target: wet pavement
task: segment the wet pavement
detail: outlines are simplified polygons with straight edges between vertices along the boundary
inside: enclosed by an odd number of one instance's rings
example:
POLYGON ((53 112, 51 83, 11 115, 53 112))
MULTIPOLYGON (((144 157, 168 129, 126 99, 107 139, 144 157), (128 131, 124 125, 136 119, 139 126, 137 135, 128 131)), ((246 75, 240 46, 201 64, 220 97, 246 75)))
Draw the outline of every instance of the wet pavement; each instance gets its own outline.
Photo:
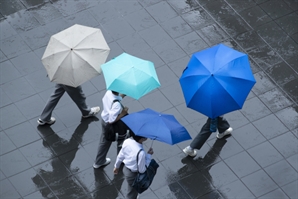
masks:
MULTIPOLYGON (((154 62, 162 86, 137 101, 128 97, 124 99, 124 103, 132 113, 147 108, 174 115, 188 130, 192 137, 196 135, 206 120, 205 116, 186 107, 178 80, 192 53, 222 42, 249 55, 252 69, 257 82, 248 97, 242 109, 225 115, 234 129, 232 136, 218 141, 213 134, 194 159, 185 156, 181 150, 191 142, 187 141, 172 146, 155 141, 153 145, 155 152, 154 157, 161 165, 150 189, 141 195, 140 199, 171 199, 228 198, 247 199, 251 198, 268 199, 298 198, 298 64, 298 28, 297 24, 298 8, 298 0, 126 0, 1 0, 0 5, 0 67, 1 71, 0 88, 0 199, 39 199, 44 198, 77 199, 104 199, 124 198, 127 185, 122 173, 114 176, 112 171, 116 156, 116 147, 114 143, 108 154, 113 163, 98 171, 92 168, 101 132, 99 117, 81 120, 80 112, 67 94, 63 96, 53 114, 57 121, 53 126, 38 127, 36 121, 54 86, 46 76, 46 72, 40 60, 51 35, 75 24, 79 24, 98 28, 102 30, 111 50, 108 60, 124 52, 154 62)), ((105 78, 101 75, 82 85, 90 106, 101 105, 101 99, 105 92, 105 78)), ((150 145, 152 141, 147 141, 146 148, 150 145)))

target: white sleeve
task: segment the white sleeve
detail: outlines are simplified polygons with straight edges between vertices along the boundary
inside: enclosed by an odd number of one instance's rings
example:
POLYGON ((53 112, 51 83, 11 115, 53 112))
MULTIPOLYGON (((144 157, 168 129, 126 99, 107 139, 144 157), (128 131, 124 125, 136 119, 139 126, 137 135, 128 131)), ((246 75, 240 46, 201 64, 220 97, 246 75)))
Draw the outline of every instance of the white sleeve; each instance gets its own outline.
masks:
POLYGON ((120 113, 121 113, 122 109, 121 104, 118 102, 114 102, 112 105, 111 110, 109 112, 109 117, 108 122, 110 123, 114 122, 120 113))
MULTIPOLYGON (((147 159, 146 155, 147 155, 143 149, 139 154, 139 160, 137 164, 138 164, 138 170, 140 173, 144 173, 146 170, 146 165, 147 167, 146 161, 147 163, 147 159)), ((151 158, 150 159, 151 161, 151 158)))
POLYGON ((115 168, 119 168, 124 159, 124 154, 122 149, 124 148, 122 148, 117 156, 116 161, 114 166, 115 168))
POLYGON ((151 161, 151 154, 146 154, 146 166, 150 166, 149 165, 151 161))

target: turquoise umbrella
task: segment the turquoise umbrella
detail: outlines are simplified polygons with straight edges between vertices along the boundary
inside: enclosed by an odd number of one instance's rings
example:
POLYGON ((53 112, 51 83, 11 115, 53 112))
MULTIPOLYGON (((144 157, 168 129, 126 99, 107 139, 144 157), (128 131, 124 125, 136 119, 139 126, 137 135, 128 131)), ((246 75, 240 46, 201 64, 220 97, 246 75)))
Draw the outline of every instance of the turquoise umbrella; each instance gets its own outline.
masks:
POLYGON ((122 54, 114 58, 108 62, 100 66, 102 70, 105 80, 107 89, 119 92, 136 99, 138 99, 148 93, 154 89, 159 87, 160 85, 155 69, 154 65, 151 61, 144 60, 126 53, 122 53, 122 54))

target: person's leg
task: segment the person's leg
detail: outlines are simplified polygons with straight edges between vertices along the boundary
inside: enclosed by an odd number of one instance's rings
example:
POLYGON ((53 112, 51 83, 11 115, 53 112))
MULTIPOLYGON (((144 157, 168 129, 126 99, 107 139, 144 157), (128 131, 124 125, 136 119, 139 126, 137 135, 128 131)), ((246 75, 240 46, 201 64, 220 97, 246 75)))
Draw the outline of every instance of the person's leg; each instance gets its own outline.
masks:
POLYGON ((227 135, 230 135, 233 129, 231 128, 229 123, 228 122, 224 117, 225 116, 221 116, 219 117, 218 118, 217 128, 218 128, 217 138, 221 139, 222 138, 227 135))
POLYGON ((69 86, 63 85, 63 86, 65 90, 71 98, 75 103, 80 110, 83 116, 86 115, 88 115, 91 110, 91 109, 86 103, 86 97, 83 91, 81 86, 76 87, 76 88, 69 86))
POLYGON ((102 133, 100 139, 98 150, 94 165, 94 168, 99 168, 100 164, 101 165, 105 166, 104 165, 106 162, 108 158, 106 158, 106 156, 112 143, 111 141, 107 141, 104 136, 105 126, 105 125, 104 121, 100 121, 102 122, 102 133))
POLYGON ((128 186, 127 189, 126 199, 136 199, 138 195, 138 193, 132 186, 133 182, 134 182, 136 175, 137 177, 137 172, 131 172, 128 168, 124 166, 123 169, 123 174, 124 174, 127 181, 128 186))
POLYGON ((190 145, 191 148, 200 150, 201 148, 208 139, 212 133, 210 130, 210 118, 208 118, 206 122, 201 129, 201 130, 198 135, 194 138, 190 145))
POLYGON ((63 95, 65 91, 63 87, 59 84, 56 84, 55 87, 55 89, 48 100, 41 114, 40 119, 40 120, 44 121, 48 121, 52 118, 51 117, 53 111, 60 99, 63 95))
POLYGON ((197 153, 194 149, 196 149, 200 150, 201 148, 210 136, 213 133, 210 130, 210 118, 208 118, 206 122, 201 129, 201 131, 199 133, 193 140, 190 144, 190 145, 183 149, 183 152, 188 155, 192 157, 196 156, 196 152, 197 153))
POLYGON ((226 119, 222 116, 218 117, 217 127, 220 134, 221 133, 222 133, 227 130, 230 126, 230 125, 226 119))

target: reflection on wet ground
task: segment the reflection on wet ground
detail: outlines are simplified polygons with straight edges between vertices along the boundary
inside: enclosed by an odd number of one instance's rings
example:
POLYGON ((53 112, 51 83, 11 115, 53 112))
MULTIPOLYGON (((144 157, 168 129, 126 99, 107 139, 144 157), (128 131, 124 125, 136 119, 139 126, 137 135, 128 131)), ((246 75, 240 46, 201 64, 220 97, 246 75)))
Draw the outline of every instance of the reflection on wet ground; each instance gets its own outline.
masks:
MULTIPOLYGON (((171 146, 154 140, 153 147, 155 151, 154 157, 160 165, 158 173, 149 190, 141 194, 140 198, 148 199, 249 198, 298 198, 298 150, 297 146, 298 130, 298 43, 298 2, 294 0, 219 0, 215 1, 205 0, 168 1, 162 0, 112 0, 12 0, 0 2, 0 123, 0 198, 26 199, 41 198, 75 198, 86 199, 125 198, 127 184, 121 171, 117 176, 112 172, 116 154, 115 143, 107 154, 112 160, 111 164, 95 171, 92 166, 96 154, 101 131, 100 116, 81 120, 80 112, 67 94, 62 97, 54 112, 57 122, 51 126, 38 127, 36 121, 54 85, 47 79, 45 70, 40 60, 49 40, 50 36, 74 24, 80 24, 101 29, 111 49, 108 60, 124 52, 154 62, 162 86, 137 101, 127 97, 123 103, 133 112, 148 108, 174 115, 193 137, 198 133, 205 121, 206 117, 186 107, 178 80, 190 57, 193 53, 219 43, 223 43, 249 55, 252 70, 257 81, 241 110, 226 114, 227 119, 234 129, 232 136, 218 141, 213 134, 195 158, 186 157, 181 150, 191 142, 187 141, 171 146)), ((100 105, 105 89, 104 77, 101 75, 82 85, 89 105, 100 105)), ((151 146, 151 141, 147 141, 145 148, 151 146)))

